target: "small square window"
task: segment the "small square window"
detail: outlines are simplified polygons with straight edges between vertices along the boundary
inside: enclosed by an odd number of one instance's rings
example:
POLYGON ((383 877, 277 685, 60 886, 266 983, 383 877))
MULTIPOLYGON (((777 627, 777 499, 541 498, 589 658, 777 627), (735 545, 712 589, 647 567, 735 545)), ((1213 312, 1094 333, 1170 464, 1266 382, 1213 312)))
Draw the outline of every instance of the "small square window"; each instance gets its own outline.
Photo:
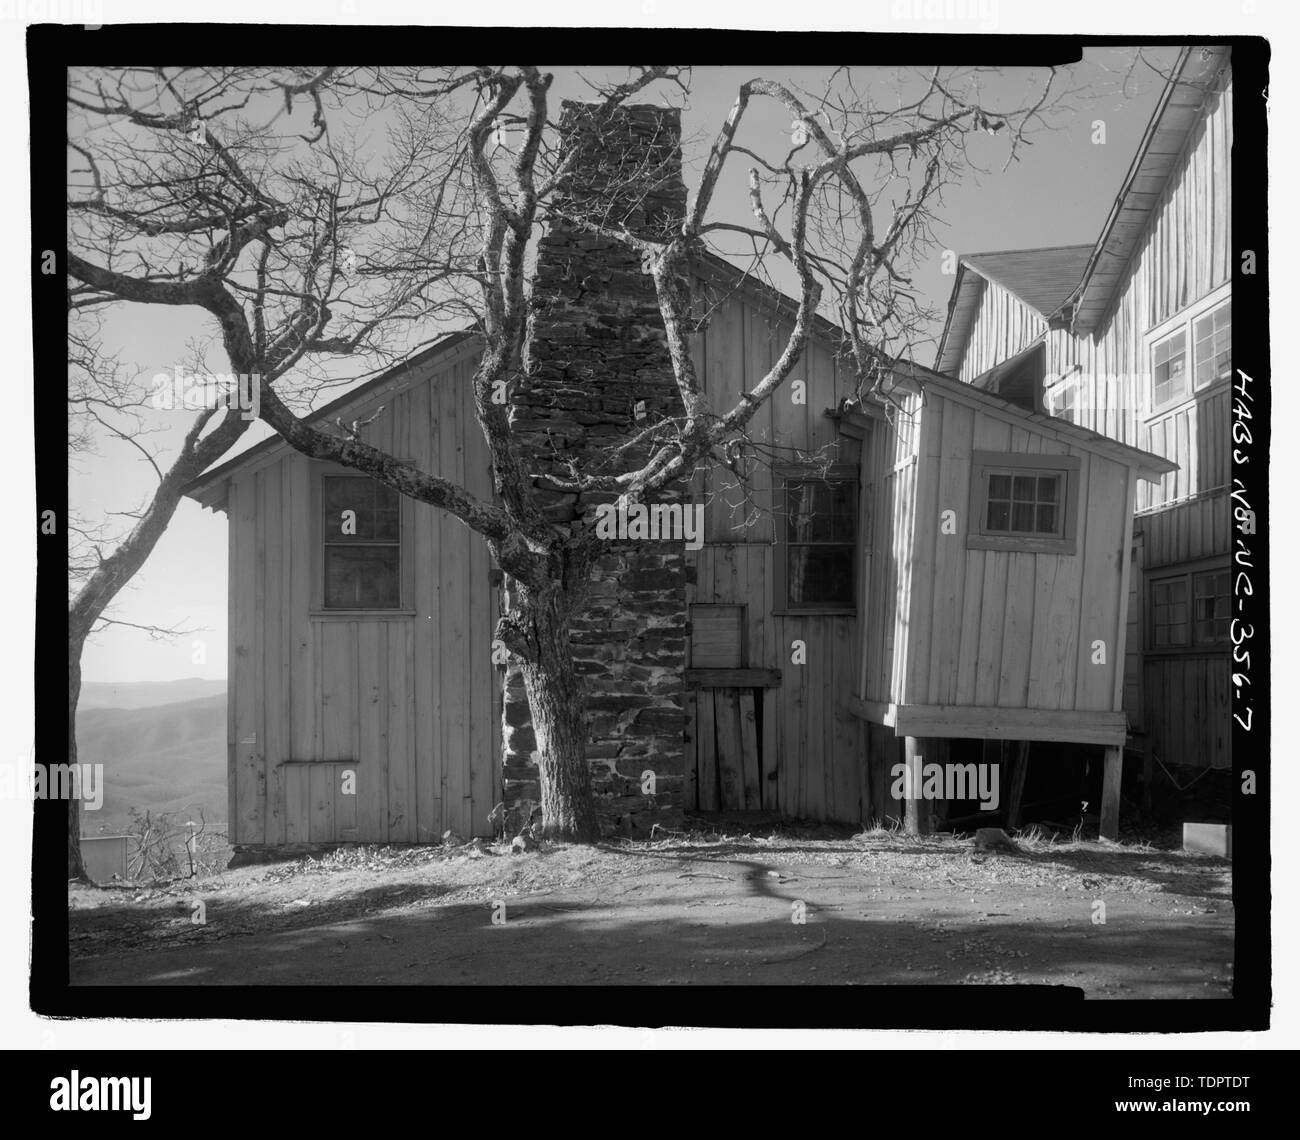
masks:
POLYGON ((985 529, 987 533, 1015 535, 1060 537, 1062 520, 1056 505, 1061 497, 1062 473, 1031 472, 1023 474, 988 471, 988 496, 985 529))
POLYGON ((1187 395, 1186 342, 1185 330, 1181 330, 1156 343, 1152 350, 1152 408, 1161 408, 1187 395))
POLYGON ((1005 549, 1050 553, 1075 553, 1075 507, 1080 460, 1075 456, 1041 454, 974 452, 969 506, 971 523, 966 546, 971 549, 1005 549))

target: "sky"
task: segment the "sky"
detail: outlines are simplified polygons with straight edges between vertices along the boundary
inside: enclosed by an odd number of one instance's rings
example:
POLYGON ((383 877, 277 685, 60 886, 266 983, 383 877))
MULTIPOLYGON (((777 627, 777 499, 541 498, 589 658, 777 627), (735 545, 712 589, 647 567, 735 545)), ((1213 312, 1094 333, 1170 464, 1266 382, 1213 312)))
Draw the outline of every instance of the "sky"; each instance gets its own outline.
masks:
MULTIPOLYGON (((1019 162, 1003 173, 1000 158, 988 173, 971 176, 945 194, 937 236, 941 246, 915 269, 915 285, 931 307, 945 309, 953 278, 944 273, 943 249, 965 253, 1095 242, 1159 95, 1160 80, 1141 65, 1122 88, 1119 81, 1133 52, 1110 48, 1089 53, 1069 74, 1069 86, 1081 89, 1055 130, 1038 134, 1019 162), (1095 121, 1105 122, 1105 144, 1096 143, 1095 121)), ((83 657, 83 678, 88 681, 163 681, 189 677, 226 677, 227 524, 224 514, 209 512, 186 498, 144 568, 118 597, 108 615, 125 622, 200 630, 173 640, 155 640, 139 630, 111 626, 88 642, 83 657)), ((210 339, 213 333, 199 310, 134 306, 115 309, 105 322, 104 344, 144 381, 190 358, 192 346, 210 339)), ((738 83, 758 75, 814 90, 822 86, 829 69, 764 67, 695 68, 683 117, 685 177, 689 188, 701 170, 711 139, 733 103, 738 83)), ((150 465, 130 446, 104 441, 97 454, 77 456, 69 471, 69 500, 80 514, 95 517, 140 506, 155 482, 150 465)), ((739 167, 719 186, 718 215, 748 221, 743 169, 739 167)), ((193 413, 157 412, 155 442, 172 454, 193 413)), ((747 117, 747 131, 788 131, 788 115, 759 104, 747 117)), ((586 89, 572 69, 556 69, 555 98, 581 98, 586 89)), ((872 79, 872 99, 891 98, 892 75, 862 69, 859 86, 872 79)), ((1026 76, 1013 68, 988 80, 992 94, 1022 89, 1026 76)), ((269 434, 264 425, 255 424, 240 451, 269 434)), ((919 355, 923 364, 933 365, 933 349, 919 355)), ((582 76, 600 76, 601 68, 582 69, 582 76)))

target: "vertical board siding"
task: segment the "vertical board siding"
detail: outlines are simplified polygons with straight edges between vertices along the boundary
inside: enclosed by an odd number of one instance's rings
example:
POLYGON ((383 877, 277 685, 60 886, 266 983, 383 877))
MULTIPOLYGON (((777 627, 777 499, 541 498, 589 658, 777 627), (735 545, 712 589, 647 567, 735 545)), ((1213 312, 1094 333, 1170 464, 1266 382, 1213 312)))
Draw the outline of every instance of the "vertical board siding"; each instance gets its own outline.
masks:
MULTIPOLYGON (((748 499, 731 472, 718 469, 696 477, 691 490, 705 505, 705 547, 686 556, 696 572, 687 602, 745 605, 746 666, 782 670, 782 685, 762 691, 762 728, 749 719, 750 693, 703 689, 688 696, 687 786, 689 807, 718 811, 720 781, 736 784, 731 795, 748 806, 807 818, 859 822, 863 728, 847 707, 856 683, 857 617, 780 612, 784 602, 776 596, 776 561, 783 506, 767 462, 820 451, 835 461, 853 463, 859 458, 855 441, 837 439, 834 423, 824 413, 850 390, 829 346, 813 340, 773 398, 757 411, 746 431, 763 448, 763 459, 747 467, 748 499), (806 643, 806 664, 793 664, 791 646, 796 639, 806 643), (750 748, 762 753, 762 768, 747 768, 750 748), (805 384, 800 402, 792 399, 796 380, 805 384)), ((761 381, 791 332, 791 324, 742 291, 719 295, 713 290, 708 324, 696 344, 695 359, 711 409, 721 415, 761 381)))
POLYGON ((984 287, 970 332, 958 375, 961 380, 968 382, 1027 348, 1047 330, 1047 323, 1039 313, 1025 304, 1001 286, 987 281, 984 287))
MULTIPOLYGON (((230 658, 234 666, 228 721, 230 748, 230 834, 232 843, 431 842, 449 827, 464 835, 490 835, 487 818, 499 788, 498 677, 489 660, 495 604, 485 543, 457 521, 424 504, 407 504, 402 557, 409 560, 412 616, 311 617, 318 562, 312 548, 313 464, 295 453, 273 453, 268 459, 232 476, 230 492, 230 658), (346 772, 355 773, 355 795, 343 792, 346 772)), ((492 497, 486 450, 469 406, 473 356, 462 352, 417 376, 406 390, 377 395, 355 412, 361 420, 386 408, 364 431, 366 441, 463 483, 477 496, 492 497)))
MULTIPOLYGON (((1225 764, 1228 715, 1223 699, 1227 685, 1207 689, 1208 721, 1187 702, 1196 686, 1227 669, 1226 657, 1179 661, 1143 656, 1143 572, 1230 552, 1230 388, 1220 381, 1159 415, 1150 413, 1150 334, 1228 284, 1231 278, 1231 171, 1233 96, 1230 68, 1205 95, 1200 114, 1163 184, 1149 187, 1155 199, 1136 248, 1116 281, 1109 308, 1095 329, 1081 334, 1059 327, 1046 331, 1048 380, 1078 371, 1075 423, 1172 460, 1179 466, 1155 484, 1137 481, 1135 530, 1142 534, 1141 567, 1134 567, 1126 598, 1118 600, 1126 635, 1122 662, 1109 653, 1105 673, 1119 668, 1123 703, 1132 724, 1147 727, 1169 752, 1195 748, 1199 737, 1206 763, 1225 764)), ((1005 290, 989 285, 972 326, 958 375, 968 382, 1029 344, 1034 325, 1005 290)), ((1099 580, 1081 583, 1082 610, 1076 640, 1077 675, 1072 698, 1079 708, 1105 708, 1106 675, 1091 663, 1091 644, 1111 621, 1108 584, 1099 580), (1094 595, 1107 599, 1103 611, 1089 608, 1094 595)), ((981 581, 968 560, 964 606, 996 604, 1002 583, 981 581)), ((1089 524, 1085 541, 1107 545, 1105 577, 1119 579, 1118 541, 1089 524)), ((1054 700, 1036 666, 1043 647, 1034 646, 1028 703, 1054 700)), ((963 647, 958 668, 957 700, 970 696, 966 679, 978 657, 963 647)), ((1068 707, 1069 678, 1061 675, 1061 707, 1068 707)), ((1048 591, 1040 577, 1034 604, 1040 605, 1048 591)), ((975 693, 978 704, 990 697, 987 686, 975 693)), ((1117 488, 1116 476, 1107 473, 1101 482, 1117 488)))
MULTIPOLYGON (((868 700, 882 703, 1117 712, 1112 690, 1118 668, 1122 668, 1121 622, 1126 620, 1121 592, 1120 551, 1126 541, 1128 470, 1123 465, 930 391, 919 436, 920 462, 887 472, 876 461, 869 478, 880 479, 887 489, 875 494, 877 516, 873 544, 889 544, 890 558, 873 560, 869 623, 888 620, 893 605, 893 636, 880 645, 866 644, 868 700), (1080 459, 1077 552, 1073 555, 966 549, 972 452, 981 451, 1075 455, 1080 459), (945 510, 956 512, 956 534, 940 533, 945 510), (1094 640, 1106 642, 1105 663, 1092 663, 1094 640)), ((877 425, 877 440, 889 428, 877 425)))

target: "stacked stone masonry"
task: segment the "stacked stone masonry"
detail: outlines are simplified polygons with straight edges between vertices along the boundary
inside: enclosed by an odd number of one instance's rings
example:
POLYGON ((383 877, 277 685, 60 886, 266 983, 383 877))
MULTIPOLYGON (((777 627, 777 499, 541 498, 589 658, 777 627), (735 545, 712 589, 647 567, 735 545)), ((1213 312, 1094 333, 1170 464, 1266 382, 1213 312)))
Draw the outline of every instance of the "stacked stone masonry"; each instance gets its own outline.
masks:
MULTIPOLYGON (((586 473, 600 470, 610 450, 661 418, 681 411, 654 286, 634 248, 569 221, 553 217, 540 243, 523 371, 510 390, 510 422, 530 461, 532 479, 551 522, 564 526, 589 525, 597 506, 613 495, 573 495, 556 490, 554 480, 568 477, 570 462, 586 473)), ((586 684, 588 723, 587 754, 603 827, 626 834, 645 834, 654 823, 672 824, 680 819, 684 773, 686 626, 686 561, 682 541, 612 542, 595 566, 588 606, 572 627, 574 661, 586 684), (646 794, 646 773, 652 773, 653 794, 646 794)), ((615 116, 599 135, 583 128, 590 115, 584 105, 564 104, 560 130, 580 152, 564 194, 572 209, 647 237, 680 223, 687 199, 680 168, 680 123, 676 109, 633 105, 615 116)), ((527 819, 540 799, 537 754, 521 673, 512 664, 505 676, 503 784, 506 804, 515 822, 527 819)), ((650 501, 682 502, 682 488, 650 501)))

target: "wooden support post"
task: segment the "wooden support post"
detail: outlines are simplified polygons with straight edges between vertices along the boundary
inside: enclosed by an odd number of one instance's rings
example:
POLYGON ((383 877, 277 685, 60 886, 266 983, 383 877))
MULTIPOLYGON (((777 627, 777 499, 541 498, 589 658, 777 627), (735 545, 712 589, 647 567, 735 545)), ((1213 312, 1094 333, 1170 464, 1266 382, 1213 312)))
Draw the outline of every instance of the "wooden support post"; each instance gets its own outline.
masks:
MULTIPOLYGON (((1010 792, 1007 807, 1006 823, 1009 829, 1019 828, 1021 821, 1021 809, 1026 778, 1030 741, 1017 741, 1014 751, 1014 758, 1010 780, 1010 792)), ((1013 750, 1004 748, 1004 756, 1009 756, 1013 750)))
POLYGON ((1143 734, 1143 780, 1142 803, 1144 814, 1148 816, 1152 815, 1153 803, 1152 790, 1154 779, 1154 757, 1153 740, 1152 735, 1148 732, 1143 734))
POLYGON ((862 749, 860 757, 859 782, 859 812, 861 824, 864 830, 871 826, 873 804, 871 789, 871 726, 863 723, 861 733, 862 749))
POLYGON ((930 740, 907 736, 905 740, 905 799, 904 826, 908 834, 920 836, 929 834, 931 830, 931 805, 920 797, 922 781, 921 773, 930 740))
POLYGON ((1114 841, 1118 840, 1123 757, 1123 748, 1117 746, 1105 748, 1103 788, 1100 818, 1100 833, 1102 838, 1114 841))

